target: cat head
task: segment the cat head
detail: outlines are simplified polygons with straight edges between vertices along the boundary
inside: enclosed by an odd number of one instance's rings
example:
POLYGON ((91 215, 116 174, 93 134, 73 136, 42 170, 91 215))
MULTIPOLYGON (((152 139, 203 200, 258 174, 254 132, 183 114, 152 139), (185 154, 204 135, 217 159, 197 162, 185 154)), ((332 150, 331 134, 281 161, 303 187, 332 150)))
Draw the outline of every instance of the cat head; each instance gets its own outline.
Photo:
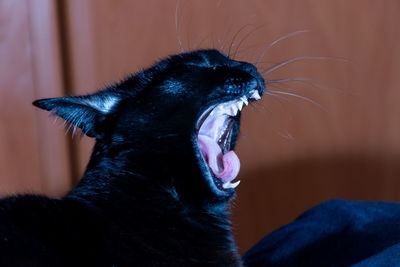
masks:
MULTIPOLYGON (((260 99, 265 89, 265 82, 253 64, 233 60, 216 50, 199 50, 171 56, 115 85, 91 95, 36 100, 33 105, 49 111, 81 129, 87 136, 96 138, 96 145, 87 172, 97 168, 109 168, 108 173, 114 168, 122 168, 129 173, 135 173, 151 182, 156 187, 168 188, 181 199, 194 202, 220 203, 229 200, 234 194, 234 189, 239 183, 234 181, 239 171, 240 164, 234 149, 239 129, 241 109, 250 102, 260 99)), ((114 179, 129 179, 119 177, 114 179)))

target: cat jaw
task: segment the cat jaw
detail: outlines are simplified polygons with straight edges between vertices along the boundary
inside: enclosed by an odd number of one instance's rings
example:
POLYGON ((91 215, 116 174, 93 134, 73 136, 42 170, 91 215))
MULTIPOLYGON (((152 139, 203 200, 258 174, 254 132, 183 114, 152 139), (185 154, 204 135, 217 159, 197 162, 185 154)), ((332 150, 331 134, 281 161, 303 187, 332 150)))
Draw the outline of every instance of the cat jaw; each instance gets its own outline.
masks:
POLYGON ((240 161, 236 154, 230 146, 232 134, 232 127, 236 120, 240 115, 242 108, 252 102, 262 99, 257 89, 252 89, 250 92, 231 101, 221 103, 210 107, 203 112, 198 121, 196 126, 197 132, 197 144, 200 151, 199 155, 201 163, 209 168, 203 168, 204 175, 208 181, 213 191, 219 195, 232 194, 232 191, 239 185, 240 180, 234 182, 240 170, 240 161))

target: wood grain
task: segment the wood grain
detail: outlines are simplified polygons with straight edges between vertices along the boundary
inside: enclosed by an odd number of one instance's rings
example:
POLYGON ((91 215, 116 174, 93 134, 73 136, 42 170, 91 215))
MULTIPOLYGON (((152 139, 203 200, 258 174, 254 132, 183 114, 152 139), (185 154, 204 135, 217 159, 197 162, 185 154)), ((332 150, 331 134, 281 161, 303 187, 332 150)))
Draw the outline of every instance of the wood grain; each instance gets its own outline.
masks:
MULTIPOLYGON (((350 63, 339 59, 323 60, 306 60, 292 63, 268 75, 266 79, 297 78, 313 78, 318 86, 297 82, 282 84, 267 89, 297 94, 309 98, 318 104, 288 95, 266 96, 261 103, 245 110, 238 152, 243 166, 240 176, 243 180, 238 192, 239 196, 234 209, 237 237, 242 252, 265 234, 296 217, 302 211, 326 199, 338 197, 371 200, 400 200, 399 169, 396 164, 400 150, 400 107, 397 103, 399 97, 400 80, 397 73, 400 68, 400 54, 396 44, 400 41, 398 14, 400 7, 398 1, 316 1, 182 1, 178 11, 179 35, 186 50, 198 47, 221 47, 226 51, 233 42, 231 52, 235 51, 242 38, 247 37, 237 51, 236 58, 254 62, 267 44, 284 35, 299 30, 309 30, 310 32, 282 41, 269 50, 259 66, 261 70, 276 62, 299 56, 325 56, 347 58, 350 63)), ((119 79, 128 73, 149 65, 158 58, 180 51, 174 25, 175 1, 95 1, 81 1, 68 1, 68 12, 71 18, 69 35, 73 62, 71 70, 74 74, 74 92, 79 93, 101 87, 103 83, 119 79)), ((80 153, 81 160, 86 161, 88 154, 86 145, 80 153)))
MULTIPOLYGON (((400 2, 396 0, 339 0, 333 1, 307 0, 299 1, 279 0, 181 1, 178 12, 178 35, 175 30, 175 1, 150 0, 146 1, 112 0, 59 0, 63 27, 61 32, 64 60, 60 73, 65 74, 66 93, 73 94, 89 93, 103 87, 105 83, 114 81, 151 64, 161 57, 181 51, 177 40, 179 35, 185 50, 208 47, 220 48, 240 60, 255 62, 266 46, 274 40, 294 31, 305 30, 310 32, 283 40, 270 49, 258 66, 260 70, 286 59, 302 56, 321 56, 347 58, 349 63, 337 58, 326 60, 310 59, 291 63, 267 75, 266 80, 289 78, 311 78, 316 85, 298 82, 283 83, 266 89, 284 92, 265 96, 262 102, 246 109, 243 115, 242 132, 237 150, 243 166, 240 175, 242 181, 234 207, 234 220, 236 235, 241 251, 245 251, 265 234, 293 219, 306 209, 324 200, 337 197, 353 199, 400 201, 399 169, 400 143, 400 89, 400 53, 397 45, 400 41, 400 2), (294 93, 301 97, 288 95, 294 93)), ((35 141, 40 137, 51 140, 38 132, 36 127, 44 128, 27 104, 37 90, 32 67, 33 63, 27 15, 33 7, 28 8, 24 1, 3 1, 1 10, 2 27, 10 34, 1 40, 1 87, 0 112, 1 120, 0 183, 8 190, 25 190, 31 182, 36 190, 42 190, 42 172, 58 176, 57 171, 68 172, 56 163, 48 164, 49 156, 39 156, 39 152, 51 155, 51 148, 65 147, 65 143, 58 144, 35 141), (20 167, 19 162, 25 162, 26 169, 20 167)), ((75 140, 72 149, 71 166, 76 167, 74 176, 75 182, 85 169, 93 142, 85 137, 82 141, 75 140)), ((41 42, 43 37, 39 27, 34 28, 33 44, 41 42)), ((47 77, 55 77, 54 88, 60 88, 58 74, 50 71, 47 77)), ((63 89, 49 90, 49 96, 58 95, 63 89)), ((46 70, 39 75, 44 85, 46 70)), ((51 27, 46 32, 55 33, 51 27)), ((52 64, 57 67, 58 58, 52 64)))
POLYGON ((53 1, 40 0, 31 5, 30 1, 12 1, 6 0, 0 2, 0 148, 0 195, 6 195, 25 192, 40 193, 45 193, 52 196, 60 196, 71 188, 66 141, 62 130, 52 126, 47 114, 36 109, 31 105, 32 101, 41 97, 59 96, 63 94, 60 78, 60 63, 58 57, 57 29, 53 1))
MULTIPOLYGON (((59 21, 56 2, 51 0, 40 0, 33 2, 28 0, 29 14, 30 40, 32 48, 32 69, 34 76, 34 89, 35 99, 64 96, 66 93, 64 86, 64 82, 60 40, 59 21)), ((58 124, 53 123, 54 118, 49 118, 48 112, 35 110, 37 117, 37 139, 39 147, 39 152, 41 172, 41 181, 43 190, 47 195, 54 196, 61 196, 70 190, 73 184, 70 160, 70 145, 71 141, 65 136, 65 128, 61 126, 61 119, 58 124)))

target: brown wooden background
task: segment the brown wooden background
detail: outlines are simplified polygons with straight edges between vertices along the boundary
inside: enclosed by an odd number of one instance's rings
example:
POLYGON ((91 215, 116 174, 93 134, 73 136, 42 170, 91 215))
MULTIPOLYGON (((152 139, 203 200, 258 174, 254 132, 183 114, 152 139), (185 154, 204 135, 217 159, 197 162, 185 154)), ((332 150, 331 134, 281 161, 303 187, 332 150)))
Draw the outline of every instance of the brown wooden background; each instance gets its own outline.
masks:
MULTIPOLYGON (((243 166, 240 175, 242 182, 238 189, 238 196, 234 203, 234 224, 238 243, 242 252, 266 234, 292 220, 304 210, 325 200, 338 197, 351 199, 400 201, 400 195, 400 78, 400 2, 396 0, 246 0, 222 0, 208 1, 181 0, 178 15, 179 32, 185 49, 224 45, 226 50, 237 32, 234 51, 242 38, 247 37, 238 50, 236 58, 254 62, 267 44, 284 35, 299 30, 311 31, 285 40, 270 49, 260 65, 261 70, 278 61, 299 56, 327 56, 348 58, 350 62, 338 60, 307 60, 290 64, 268 75, 266 79, 295 78, 313 78, 322 86, 318 88, 309 84, 291 82, 272 89, 305 96, 320 104, 323 109, 302 99, 286 95, 278 97, 266 96, 260 104, 245 111, 238 151, 243 166)), ((0 194, 5 195, 20 192, 39 192, 54 196, 63 195, 77 182, 85 167, 93 142, 87 138, 73 140, 65 134, 61 122, 53 124, 46 113, 34 109, 31 105, 33 99, 91 92, 154 62, 160 58, 180 51, 175 30, 175 0, 95 0, 70 0, 66 1, 38 0, 0 0, 0 194)))

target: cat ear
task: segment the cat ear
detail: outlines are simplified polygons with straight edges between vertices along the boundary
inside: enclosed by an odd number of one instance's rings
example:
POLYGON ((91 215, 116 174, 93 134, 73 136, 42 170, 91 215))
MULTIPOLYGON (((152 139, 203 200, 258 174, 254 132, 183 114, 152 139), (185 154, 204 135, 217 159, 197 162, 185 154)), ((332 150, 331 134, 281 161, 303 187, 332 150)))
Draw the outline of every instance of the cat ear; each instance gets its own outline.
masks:
POLYGON ((111 113, 113 109, 120 100, 120 96, 113 92, 110 92, 106 90, 92 95, 67 97, 53 98, 37 100, 33 102, 33 105, 45 110, 49 111, 81 129, 83 133, 90 137, 99 137, 101 134, 98 125, 105 119, 107 114, 111 113))

